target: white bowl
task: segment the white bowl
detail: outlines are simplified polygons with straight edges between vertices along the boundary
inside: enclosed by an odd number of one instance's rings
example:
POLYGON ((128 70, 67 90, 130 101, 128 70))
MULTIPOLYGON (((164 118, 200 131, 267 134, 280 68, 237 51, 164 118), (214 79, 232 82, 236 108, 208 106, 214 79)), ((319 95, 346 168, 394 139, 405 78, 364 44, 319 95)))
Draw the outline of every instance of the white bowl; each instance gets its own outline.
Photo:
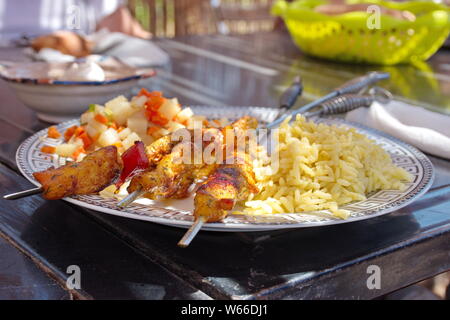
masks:
POLYGON ((65 81, 46 78, 45 76, 41 77, 36 75, 46 74, 48 66, 44 62, 31 63, 17 64, 1 70, 0 77, 4 79, 15 92, 18 98, 27 106, 36 111, 39 118, 44 121, 56 123, 76 118, 87 109, 90 104, 103 104, 109 100, 119 95, 123 95, 128 96, 134 86, 136 86, 140 79, 147 78, 156 74, 152 69, 136 69, 129 67, 124 67, 120 70, 114 70, 116 77, 110 77, 103 81, 65 81))
POLYGON ((10 87, 14 89, 17 96, 24 104, 37 112, 37 116, 42 120, 47 122, 56 123, 79 117, 87 109, 90 104, 102 104, 115 97, 121 95, 127 96, 131 90, 137 83, 139 79, 133 79, 128 81, 99 85, 73 85, 51 84, 36 84, 30 83, 8 82, 10 87))

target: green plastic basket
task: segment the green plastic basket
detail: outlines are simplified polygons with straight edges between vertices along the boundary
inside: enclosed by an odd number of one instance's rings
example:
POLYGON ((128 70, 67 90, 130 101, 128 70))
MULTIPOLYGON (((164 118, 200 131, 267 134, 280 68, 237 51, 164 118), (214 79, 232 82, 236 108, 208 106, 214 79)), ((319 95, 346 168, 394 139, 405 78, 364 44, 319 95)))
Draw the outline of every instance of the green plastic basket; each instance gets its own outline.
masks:
MULTIPOLYGON (((272 8, 272 14, 283 17, 294 42, 300 47, 302 51, 310 55, 336 61, 389 65, 426 60, 438 50, 450 33, 450 10, 447 6, 431 2, 417 1, 404 2, 400 3, 372 0, 363 2, 377 4, 393 9, 407 10, 415 14, 417 19, 413 22, 394 18, 388 15, 380 15, 380 29, 368 29, 367 21, 373 14, 364 12, 352 12, 334 16, 325 15, 312 10, 317 6, 328 2, 323 0, 301 0, 290 3, 281 0, 276 2, 272 8)), ((361 3, 361 1, 353 1, 350 3, 361 3)))

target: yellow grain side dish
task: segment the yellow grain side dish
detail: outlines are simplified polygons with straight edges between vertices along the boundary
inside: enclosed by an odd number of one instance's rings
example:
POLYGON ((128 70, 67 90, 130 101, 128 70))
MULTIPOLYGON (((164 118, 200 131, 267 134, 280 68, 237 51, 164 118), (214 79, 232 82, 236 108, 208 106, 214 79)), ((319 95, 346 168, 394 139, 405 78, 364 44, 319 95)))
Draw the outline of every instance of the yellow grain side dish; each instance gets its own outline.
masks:
POLYGON ((289 123, 290 119, 286 119, 278 130, 278 144, 271 158, 279 158, 278 169, 276 164, 267 162, 263 157, 255 160, 255 174, 262 192, 256 195, 245 202, 245 207, 241 213, 248 214, 305 213, 312 213, 325 210, 335 216, 344 219, 348 217, 348 211, 339 208, 343 205, 355 201, 365 200, 368 193, 383 189, 392 189, 401 190, 405 188, 405 183, 411 181, 412 177, 407 171, 394 165, 388 153, 381 147, 364 135, 357 132, 354 128, 314 123, 299 115, 293 122, 289 123))

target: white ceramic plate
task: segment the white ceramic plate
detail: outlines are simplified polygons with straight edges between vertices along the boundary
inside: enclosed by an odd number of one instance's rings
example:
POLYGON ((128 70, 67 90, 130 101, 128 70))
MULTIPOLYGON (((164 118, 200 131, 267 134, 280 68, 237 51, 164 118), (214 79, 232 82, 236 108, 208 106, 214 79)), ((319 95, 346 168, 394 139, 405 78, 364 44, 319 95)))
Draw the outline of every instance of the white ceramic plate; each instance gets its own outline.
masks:
MULTIPOLYGON (((339 219, 325 213, 321 214, 299 214, 295 213, 260 216, 229 215, 223 222, 205 224, 203 230, 224 231, 258 231, 319 226, 345 223, 372 218, 397 210, 414 201, 426 192, 431 185, 434 177, 433 166, 429 159, 422 153, 413 147, 381 132, 339 119, 320 119, 321 122, 354 127, 360 132, 366 134, 390 154, 394 163, 411 173, 414 178, 404 191, 392 190, 382 190, 369 195, 366 201, 354 202, 341 207, 350 211, 350 217, 345 220, 339 219)), ((137 201, 125 209, 120 209, 117 205, 118 199, 106 199, 96 195, 70 197, 63 199, 80 206, 109 214, 135 219, 148 221, 177 227, 188 228, 192 223, 193 217, 189 209, 192 208, 192 198, 167 202, 157 202, 146 199, 137 201)), ((28 180, 38 185, 32 176, 32 172, 44 170, 51 166, 58 166, 64 164, 66 159, 39 152, 43 145, 57 145, 63 141, 47 138, 46 129, 38 132, 22 143, 17 152, 16 159, 19 169, 28 180)), ((247 115, 251 115, 263 122, 271 122, 278 113, 277 109, 251 107, 213 107, 195 106, 191 107, 196 114, 201 114, 211 118, 227 117, 231 119, 247 115)), ((64 132, 66 128, 78 123, 77 119, 57 125, 59 132, 64 132)))

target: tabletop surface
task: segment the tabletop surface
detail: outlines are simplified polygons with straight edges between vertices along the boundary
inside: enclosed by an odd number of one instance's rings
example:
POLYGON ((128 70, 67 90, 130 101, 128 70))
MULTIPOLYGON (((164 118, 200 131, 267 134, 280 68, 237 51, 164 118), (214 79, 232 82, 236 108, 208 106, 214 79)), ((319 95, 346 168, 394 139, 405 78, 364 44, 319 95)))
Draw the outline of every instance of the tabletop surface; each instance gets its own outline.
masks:
MULTIPOLYGON (((436 171, 436 178, 430 191, 416 202, 394 213, 363 221, 339 225, 261 233, 227 233, 201 232, 187 249, 175 246, 185 230, 90 211, 62 201, 46 201, 38 195, 15 201, 0 200, 0 299, 24 298, 29 299, 279 299, 322 299, 375 298, 450 269, 450 161, 430 156, 436 171), (68 289, 65 282, 71 275, 67 268, 73 264, 81 269, 81 288, 68 289), (379 289, 367 285, 374 264, 381 272, 381 285, 379 289)), ((380 67, 347 65, 322 61, 304 56, 292 43, 288 35, 280 33, 264 33, 244 36, 216 35, 154 40, 171 56, 171 64, 158 70, 157 77, 143 81, 140 85, 178 98, 183 105, 248 105, 270 107, 276 106, 280 94, 298 73, 303 77, 305 91, 297 106, 322 96, 349 79, 372 70, 389 71, 392 79, 381 83, 399 99, 450 114, 450 51, 441 50, 428 61, 411 66, 380 67)), ((17 170, 14 153, 22 141, 35 132, 50 125, 38 120, 35 114, 20 102, 5 82, 0 81, 0 179, 1 195, 33 186, 17 170)), ((0 48, 0 60, 20 61, 25 59, 20 48, 0 48)))

